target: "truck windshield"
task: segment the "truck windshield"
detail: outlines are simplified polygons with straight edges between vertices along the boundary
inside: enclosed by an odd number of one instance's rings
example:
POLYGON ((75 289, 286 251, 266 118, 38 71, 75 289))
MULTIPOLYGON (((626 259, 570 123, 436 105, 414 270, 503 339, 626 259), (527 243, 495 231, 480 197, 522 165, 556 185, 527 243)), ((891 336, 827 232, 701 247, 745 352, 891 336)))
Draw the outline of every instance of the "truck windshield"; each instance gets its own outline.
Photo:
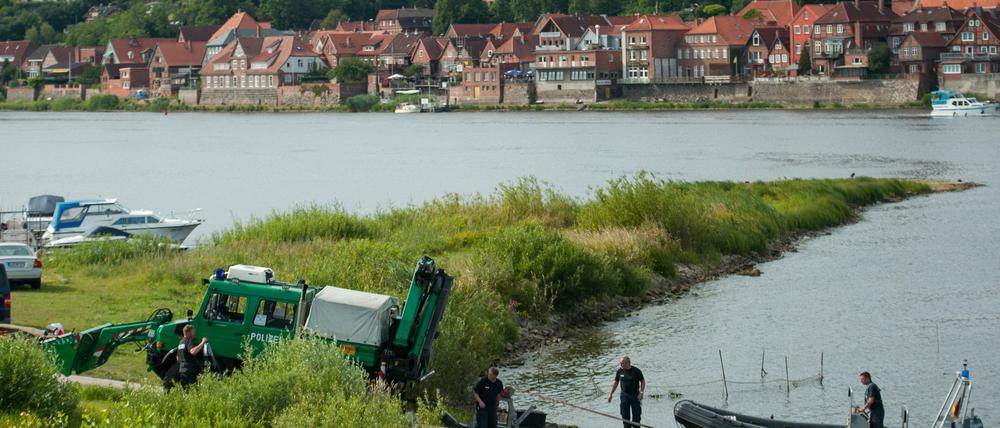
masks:
POLYGON ((262 299, 259 304, 254 319, 254 325, 263 327, 280 329, 291 330, 294 323, 295 311, 295 304, 291 303, 270 301, 262 299))
POLYGON ((204 314, 205 319, 213 321, 218 321, 238 323, 242 323, 246 312, 247 298, 243 296, 225 294, 216 292, 212 294, 204 314))

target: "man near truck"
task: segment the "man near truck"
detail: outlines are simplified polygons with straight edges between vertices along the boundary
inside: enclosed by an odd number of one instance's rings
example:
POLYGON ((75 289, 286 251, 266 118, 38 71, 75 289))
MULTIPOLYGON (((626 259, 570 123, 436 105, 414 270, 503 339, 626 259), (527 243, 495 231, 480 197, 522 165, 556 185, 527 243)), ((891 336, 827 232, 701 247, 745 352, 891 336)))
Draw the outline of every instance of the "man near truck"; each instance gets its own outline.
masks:
POLYGON ((634 428, 640 426, 641 414, 641 402, 646 384, 642 372, 636 367, 631 365, 630 357, 626 355, 620 359, 620 367, 617 371, 608 398, 609 403, 612 401, 613 395, 616 389, 621 385, 620 402, 620 412, 623 422, 625 428, 634 428))
POLYGON ((183 338, 178 346, 177 359, 179 366, 180 385, 185 388, 189 385, 195 383, 198 375, 202 370, 202 361, 199 354, 207 343, 207 338, 202 338, 199 344, 195 345, 194 328, 192 325, 188 324, 183 327, 183 338))
POLYGON ((477 405, 476 414, 476 428, 497 428, 498 424, 497 415, 498 396, 505 395, 505 390, 502 381, 498 379, 499 370, 495 367, 490 367, 487 372, 487 375, 479 380, 475 387, 473 395, 477 405))

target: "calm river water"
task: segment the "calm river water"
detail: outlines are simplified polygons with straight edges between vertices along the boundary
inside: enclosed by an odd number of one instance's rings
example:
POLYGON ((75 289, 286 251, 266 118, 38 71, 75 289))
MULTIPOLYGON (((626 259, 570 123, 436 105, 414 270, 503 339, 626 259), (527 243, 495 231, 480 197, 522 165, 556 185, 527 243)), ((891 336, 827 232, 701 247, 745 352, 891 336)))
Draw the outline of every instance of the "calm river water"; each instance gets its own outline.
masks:
MULTIPOLYGON (((671 391, 697 401, 754 414, 831 423, 843 422, 850 403, 846 393, 861 370, 870 370, 883 390, 889 426, 897 426, 902 405, 910 409, 914 426, 928 426, 962 360, 968 358, 976 385, 974 404, 988 426, 1000 425, 1000 297, 997 271, 1000 267, 999 121, 994 119, 932 120, 913 112, 822 112, 734 111, 728 112, 608 113, 487 113, 426 115, 352 114, 258 114, 34 113, 0 112, 0 207, 22 206, 32 194, 52 193, 71 197, 115 196, 129 206, 164 211, 200 208, 207 223, 193 235, 192 241, 242 220, 301 204, 338 202, 352 211, 367 212, 424 201, 447 192, 489 192, 498 183, 531 174, 573 195, 585 197, 589 189, 610 179, 643 170, 674 180, 753 180, 786 177, 842 177, 859 175, 973 180, 990 186, 961 193, 934 195, 868 209, 863 221, 803 242, 798 251, 761 267, 761 278, 731 277, 705 284, 671 303, 638 311, 632 316, 589 331, 579 339, 549 348, 502 375, 507 383, 615 414, 617 406, 603 402, 619 355, 628 352, 647 377, 652 396, 644 402, 645 423, 673 427, 671 391), (787 355, 791 379, 807 378, 818 373, 823 352, 825 382, 804 381, 784 391, 784 359, 787 355), (751 383, 731 385, 727 401, 722 393, 718 354, 722 350, 729 379, 751 383), (760 353, 765 352, 766 383, 760 384, 760 353)), ((603 418, 522 398, 519 404, 542 404, 552 419, 587 426, 617 426, 603 418)))

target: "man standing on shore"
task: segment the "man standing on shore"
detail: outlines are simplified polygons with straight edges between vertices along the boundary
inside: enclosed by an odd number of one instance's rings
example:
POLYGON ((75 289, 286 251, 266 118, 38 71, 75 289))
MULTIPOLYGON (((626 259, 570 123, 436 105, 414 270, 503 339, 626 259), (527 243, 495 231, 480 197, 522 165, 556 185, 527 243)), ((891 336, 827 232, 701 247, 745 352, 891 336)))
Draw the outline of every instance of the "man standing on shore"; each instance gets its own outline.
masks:
POLYGON ((476 415, 476 428, 498 428, 497 412, 498 396, 502 394, 504 390, 503 382, 498 379, 499 370, 495 367, 490 367, 485 377, 481 378, 474 388, 474 398, 477 404, 476 415))
POLYGON ((871 376, 869 372, 865 371, 860 374, 859 378, 861 384, 866 386, 864 405, 856 409, 858 413, 869 412, 869 426, 872 428, 884 428, 884 409, 881 395, 879 387, 871 381, 871 376))
POLYGON ((621 357, 620 367, 617 371, 608 398, 609 404, 612 400, 613 394, 621 383, 620 402, 620 410, 621 416, 624 421, 624 428, 633 428, 638 427, 641 419, 641 404, 646 383, 643 374, 638 368, 631 365, 630 359, 628 355, 621 357))
POLYGON ((178 347, 177 358, 179 365, 179 371, 180 383, 183 388, 194 383, 202 369, 201 360, 199 354, 207 343, 207 338, 202 338, 199 344, 195 345, 194 328, 192 325, 188 324, 183 327, 183 337, 181 342, 178 347))

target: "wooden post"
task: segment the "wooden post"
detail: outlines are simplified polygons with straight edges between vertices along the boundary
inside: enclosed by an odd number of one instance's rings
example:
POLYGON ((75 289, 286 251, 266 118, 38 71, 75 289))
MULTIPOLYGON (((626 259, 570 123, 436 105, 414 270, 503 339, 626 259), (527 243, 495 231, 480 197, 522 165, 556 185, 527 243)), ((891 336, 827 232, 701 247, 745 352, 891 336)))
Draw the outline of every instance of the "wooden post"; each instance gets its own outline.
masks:
POLYGON ((820 379, 820 381, 821 386, 824 378, 824 354, 825 353, 821 352, 821 367, 819 381, 820 379))
POLYGON ((785 360, 786 378, 786 394, 790 394, 790 383, 788 365, 788 360, 787 356, 785 356, 785 360))
POLYGON ((722 377, 724 388, 724 396, 727 400, 728 398, 728 384, 726 378, 723 359, 721 349, 719 351, 720 364, 722 371, 722 377))
POLYGON ((763 382, 766 375, 767 374, 764 368, 764 364, 765 354, 766 350, 762 350, 761 365, 760 374, 762 382, 763 382))

